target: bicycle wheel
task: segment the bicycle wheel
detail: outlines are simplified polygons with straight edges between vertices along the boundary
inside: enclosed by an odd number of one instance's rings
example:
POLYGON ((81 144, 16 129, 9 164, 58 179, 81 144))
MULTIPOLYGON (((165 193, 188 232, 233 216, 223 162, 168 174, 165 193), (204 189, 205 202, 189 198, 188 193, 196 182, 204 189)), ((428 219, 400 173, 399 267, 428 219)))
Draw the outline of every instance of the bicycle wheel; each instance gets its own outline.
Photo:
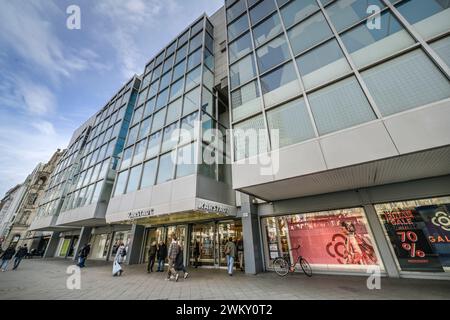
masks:
POLYGON ((280 276, 285 276, 288 274, 289 270, 289 265, 287 261, 285 259, 281 258, 277 258, 273 263, 273 267, 276 273, 280 276))
POLYGON ((302 258, 300 260, 300 264, 303 271, 308 277, 311 277, 312 275, 312 270, 309 264, 306 259, 302 258))

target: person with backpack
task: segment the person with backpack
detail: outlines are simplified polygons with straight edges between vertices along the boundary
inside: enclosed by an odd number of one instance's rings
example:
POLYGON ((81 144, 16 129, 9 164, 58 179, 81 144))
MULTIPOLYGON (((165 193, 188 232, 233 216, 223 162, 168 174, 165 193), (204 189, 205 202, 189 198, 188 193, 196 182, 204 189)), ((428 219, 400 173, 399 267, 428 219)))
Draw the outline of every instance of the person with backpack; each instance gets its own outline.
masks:
POLYGON ((14 263, 13 271, 14 269, 15 271, 18 267, 23 258, 27 256, 28 254, 27 244, 24 244, 24 246, 19 248, 15 256, 14 263))
POLYGON ((226 256, 227 264, 227 268, 229 276, 232 276, 233 274, 234 262, 236 251, 236 246, 234 242, 232 237, 231 236, 225 246, 224 252, 226 256))
POLYGON ((91 245, 88 243, 80 250, 79 255, 79 262, 77 266, 81 268, 83 268, 85 267, 85 263, 87 258, 89 254, 91 249, 91 245))
POLYGON ((148 250, 149 259, 147 267, 147 273, 149 273, 153 272, 153 269, 156 257, 157 251, 157 244, 155 240, 150 247, 149 252, 148 250))
POLYGON ((123 273, 122 263, 126 260, 127 251, 125 245, 122 243, 120 243, 119 247, 116 253, 113 266, 113 276, 117 276, 115 275, 121 276, 123 273))
POLYGON ((2 271, 3 272, 7 271, 10 260, 12 259, 16 252, 16 251, 12 246, 10 247, 4 251, 0 257, 0 259, 2 259, 0 266, 2 271))
POLYGON ((170 280, 173 276, 175 279, 175 281, 178 281, 179 275, 177 271, 176 273, 175 266, 176 259, 180 251, 180 247, 177 241, 177 237, 174 233, 172 236, 172 241, 169 247, 168 253, 169 267, 168 271, 167 278, 166 280, 170 280))
POLYGON ((164 268, 165 260, 167 256, 167 248, 166 244, 162 241, 160 241, 157 251, 158 265, 157 273, 158 272, 164 272, 164 268))

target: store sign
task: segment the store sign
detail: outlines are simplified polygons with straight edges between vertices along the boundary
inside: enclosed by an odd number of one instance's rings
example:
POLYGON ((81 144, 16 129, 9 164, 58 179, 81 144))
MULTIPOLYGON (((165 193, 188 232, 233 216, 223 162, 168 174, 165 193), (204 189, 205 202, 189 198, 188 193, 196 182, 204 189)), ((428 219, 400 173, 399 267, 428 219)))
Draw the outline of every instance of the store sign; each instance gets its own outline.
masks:
POLYGON ((134 220, 132 219, 137 219, 154 216, 155 214, 155 210, 153 209, 146 209, 148 210, 143 210, 133 211, 129 212, 128 215, 129 219, 134 220))
POLYGON ((197 200, 196 203, 196 210, 211 213, 215 213, 227 215, 236 214, 232 210, 230 206, 227 206, 219 203, 201 200, 197 200))

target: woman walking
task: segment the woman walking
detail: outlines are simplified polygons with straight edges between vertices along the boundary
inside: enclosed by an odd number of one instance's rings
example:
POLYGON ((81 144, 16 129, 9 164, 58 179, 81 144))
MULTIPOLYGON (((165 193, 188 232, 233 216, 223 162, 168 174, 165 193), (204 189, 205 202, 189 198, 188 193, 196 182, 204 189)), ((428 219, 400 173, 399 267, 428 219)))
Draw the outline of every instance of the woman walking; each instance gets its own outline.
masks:
POLYGON ((118 249, 114 260, 113 271, 113 276, 121 276, 123 272, 123 270, 122 265, 125 260, 127 252, 126 251, 125 245, 122 243, 121 242, 118 249))

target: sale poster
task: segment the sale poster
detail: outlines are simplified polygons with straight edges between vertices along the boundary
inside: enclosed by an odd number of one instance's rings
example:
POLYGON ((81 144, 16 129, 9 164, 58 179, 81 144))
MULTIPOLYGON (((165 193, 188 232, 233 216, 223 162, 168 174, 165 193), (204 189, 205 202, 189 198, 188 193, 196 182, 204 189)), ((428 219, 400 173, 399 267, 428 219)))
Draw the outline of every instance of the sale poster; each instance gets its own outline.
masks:
MULTIPOLYGON (((311 264, 348 265, 377 265, 378 261, 373 244, 366 225, 362 209, 356 209, 351 212, 335 214, 310 214, 294 216, 288 219, 288 226, 291 248, 295 248, 300 245, 299 253, 308 260, 311 264)), ((297 252, 293 251, 294 259, 298 257, 297 252)))

